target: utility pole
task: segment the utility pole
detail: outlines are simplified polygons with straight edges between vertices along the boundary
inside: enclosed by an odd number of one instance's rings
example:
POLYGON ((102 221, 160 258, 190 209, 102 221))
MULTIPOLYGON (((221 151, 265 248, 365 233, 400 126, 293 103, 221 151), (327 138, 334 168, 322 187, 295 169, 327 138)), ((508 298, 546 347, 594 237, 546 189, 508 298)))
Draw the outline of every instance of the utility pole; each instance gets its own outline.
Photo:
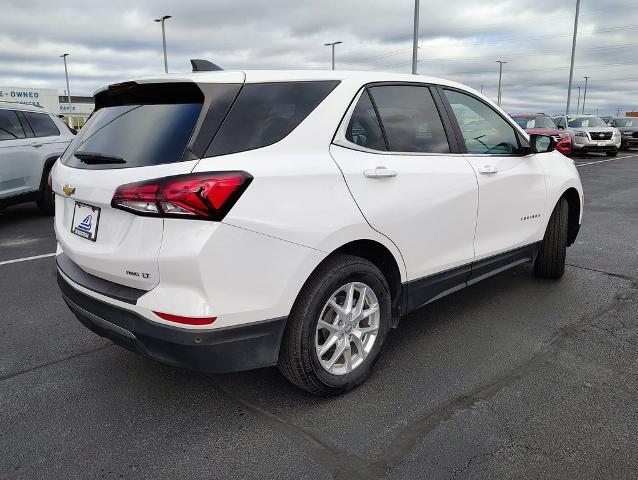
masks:
POLYGON ((577 113, 579 112, 580 108, 580 104, 581 88, 582 87, 578 86, 578 98, 577 109, 577 113))
POLYGON ((67 97, 69 108, 69 126, 74 129, 73 114, 73 109, 71 99, 71 95, 69 86, 69 82, 66 57, 70 55, 67 52, 59 57, 63 58, 65 73, 66 82, 67 90, 66 88, 67 97))
POLYGON ((166 42, 165 29, 165 20, 172 18, 173 17, 169 15, 165 15, 153 21, 161 23, 163 48, 164 62, 165 73, 168 73, 167 56, 166 42))
POLYGON ((415 0, 414 17, 413 41, 412 64, 412 74, 417 75, 418 51, 418 47, 419 25, 419 0, 415 0))
POLYGON ((585 111, 585 106, 587 90, 588 80, 590 78, 589 76, 585 76, 585 82, 583 99, 582 112, 584 115, 585 111))
POLYGON ((500 60, 496 62, 499 63, 499 79, 498 86, 497 105, 499 106, 501 105, 502 95, 501 87, 502 83, 502 72, 503 64, 505 64, 508 62, 504 61, 500 61, 500 60))
POLYGON ((344 42, 339 41, 335 41, 337 42, 325 43, 324 46, 331 46, 332 54, 332 61, 331 66, 332 64, 332 70, 335 70, 335 45, 343 43, 344 42))
POLYGON ((569 115, 570 111, 571 93, 572 89, 573 73, 575 57, 576 43, 577 39, 578 23, 579 14, 580 0, 576 0, 576 6, 574 26, 572 48, 571 57, 570 70, 568 90, 566 111, 566 115, 569 115))
POLYGON ((483 94, 483 92, 484 84, 481 84, 480 87, 480 93, 483 94))

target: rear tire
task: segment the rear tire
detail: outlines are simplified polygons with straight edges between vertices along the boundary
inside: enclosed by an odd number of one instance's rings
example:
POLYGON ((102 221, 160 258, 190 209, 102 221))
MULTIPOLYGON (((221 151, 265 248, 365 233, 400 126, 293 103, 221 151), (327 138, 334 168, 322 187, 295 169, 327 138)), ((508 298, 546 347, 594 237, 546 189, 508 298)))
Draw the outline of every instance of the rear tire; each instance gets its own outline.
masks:
POLYGON ((52 168, 48 168, 44 173, 43 180, 42 179, 41 198, 37 201, 37 205, 43 214, 49 216, 54 215, 55 211, 55 200, 53 191, 49 185, 48 178, 52 168))
POLYGON ((342 394, 363 382, 371 373, 374 365, 379 357, 391 323, 391 298, 388 283, 381 271, 369 261, 355 256, 339 254, 326 259, 309 278, 299 294, 291 310, 284 333, 279 355, 278 367, 284 376, 294 384, 315 395, 326 396, 342 394), (348 285, 353 285, 350 303, 354 315, 344 316, 338 313, 348 311, 348 285), (328 344, 332 345, 322 354, 322 348, 328 344), (359 307, 363 315, 355 315, 359 307), (337 351, 343 348, 344 352, 340 355, 337 351), (356 320, 367 313, 367 317, 356 320), (328 365, 332 359, 333 367, 328 365), (378 309, 374 308, 375 300, 378 309))
POLYGON ((538 254, 534 264, 534 273, 537 277, 546 278, 558 279, 562 277, 564 273, 568 233, 568 214, 569 206, 566 198, 561 198, 557 204, 551 216, 538 254))

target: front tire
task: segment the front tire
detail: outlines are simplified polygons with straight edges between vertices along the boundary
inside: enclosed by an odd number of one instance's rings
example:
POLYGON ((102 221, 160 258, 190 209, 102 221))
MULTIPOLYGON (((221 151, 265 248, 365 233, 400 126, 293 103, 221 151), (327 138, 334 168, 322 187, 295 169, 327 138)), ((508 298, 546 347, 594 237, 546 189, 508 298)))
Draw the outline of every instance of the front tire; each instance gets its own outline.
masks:
POLYGON ((355 256, 339 254, 328 258, 310 277, 299 294, 289 315, 280 350, 278 366, 283 375, 300 388, 317 395, 328 396, 344 393, 363 382, 371 373, 374 365, 378 359, 391 324, 391 301, 390 290, 386 279, 379 269, 369 261, 355 256))
POLYGON ((558 279, 562 277, 564 273, 568 233, 568 220, 569 206, 566 198, 561 198, 557 204, 551 216, 538 254, 534 263, 534 273, 537 277, 546 278, 558 279))

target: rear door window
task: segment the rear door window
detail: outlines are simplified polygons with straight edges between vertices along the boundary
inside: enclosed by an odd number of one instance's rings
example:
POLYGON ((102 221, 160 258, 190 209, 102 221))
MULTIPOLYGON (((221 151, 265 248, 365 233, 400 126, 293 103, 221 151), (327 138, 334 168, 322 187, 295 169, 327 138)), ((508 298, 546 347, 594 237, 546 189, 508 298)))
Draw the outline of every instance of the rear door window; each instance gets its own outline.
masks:
POLYGON ((326 97, 337 85, 339 81, 310 81, 304 82, 258 83, 244 85, 231 109, 207 151, 205 156, 217 156, 250 150, 274 144, 284 138, 304 120, 326 97))
POLYGON ((0 110, 0 141, 5 140, 25 139, 25 134, 21 124, 15 111, 11 110, 0 110))
POLYGON ((389 150, 399 152, 440 153, 450 153, 450 148, 439 113, 429 88, 424 86, 390 85, 370 88, 370 93, 379 113, 380 119, 386 135, 389 150))
POLYGON ((367 89, 362 94, 353 112, 348 125, 345 136, 348 141, 357 145, 371 149, 384 151, 387 150, 383 135, 376 113, 372 104, 367 89))
POLYGON ((33 132, 35 137, 40 137, 59 136, 61 133, 51 118, 46 114, 30 112, 23 112, 23 113, 33 132))

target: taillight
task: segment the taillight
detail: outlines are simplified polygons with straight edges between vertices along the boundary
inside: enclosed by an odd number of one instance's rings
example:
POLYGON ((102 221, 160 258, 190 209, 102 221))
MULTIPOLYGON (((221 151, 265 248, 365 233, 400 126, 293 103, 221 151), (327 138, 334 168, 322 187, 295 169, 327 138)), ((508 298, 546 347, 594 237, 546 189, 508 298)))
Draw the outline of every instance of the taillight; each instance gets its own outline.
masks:
POLYGON ((222 220, 251 182, 253 177, 246 172, 238 171, 229 172, 210 172, 180 175, 128 184, 118 187, 111 202, 112 207, 141 215, 152 216, 203 219, 218 221, 222 220))

